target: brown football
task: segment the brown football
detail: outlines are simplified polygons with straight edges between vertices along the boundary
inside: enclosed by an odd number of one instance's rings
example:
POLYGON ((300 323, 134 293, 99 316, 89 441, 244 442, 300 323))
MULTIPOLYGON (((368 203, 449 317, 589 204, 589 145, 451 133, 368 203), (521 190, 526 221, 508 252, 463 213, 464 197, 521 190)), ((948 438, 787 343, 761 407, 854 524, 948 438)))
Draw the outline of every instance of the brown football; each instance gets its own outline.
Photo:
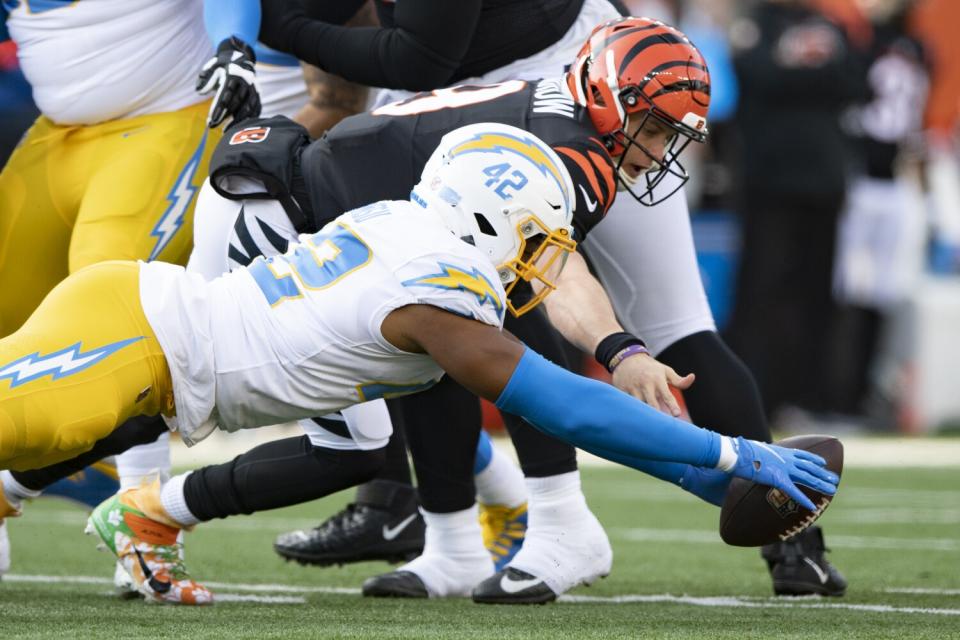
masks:
MULTIPOLYGON (((814 513, 799 506, 795 501, 777 489, 734 477, 726 493, 720 516, 720 536, 727 544, 738 546, 760 546, 786 539, 800 532, 820 517, 834 497, 826 495, 804 486, 799 487, 818 508, 814 513)), ((843 445, 837 438, 824 435, 802 435, 788 438, 774 443, 780 446, 806 450, 825 458, 827 468, 841 476, 843 465, 843 445)))

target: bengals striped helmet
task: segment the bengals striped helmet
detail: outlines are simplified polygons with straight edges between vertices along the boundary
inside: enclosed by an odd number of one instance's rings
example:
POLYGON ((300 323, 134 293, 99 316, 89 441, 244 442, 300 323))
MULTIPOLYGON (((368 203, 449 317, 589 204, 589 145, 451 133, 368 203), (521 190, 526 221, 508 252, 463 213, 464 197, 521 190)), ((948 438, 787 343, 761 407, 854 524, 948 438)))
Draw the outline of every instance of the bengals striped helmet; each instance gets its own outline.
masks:
POLYGON ((691 140, 703 143, 707 134, 706 118, 710 95, 710 81, 706 63, 698 50, 681 31, 650 18, 626 17, 604 23, 596 27, 578 54, 568 76, 570 89, 578 103, 586 109, 606 148, 614 158, 619 158, 617 169, 620 190, 628 190, 642 204, 653 205, 672 195, 689 177, 677 157, 691 140), (673 133, 661 155, 649 150, 636 138, 653 120, 673 133), (639 147, 652 161, 652 168, 643 173, 645 185, 625 171, 622 165, 631 146, 639 147), (670 182, 669 188, 654 194, 655 188, 669 174, 680 180, 670 182))

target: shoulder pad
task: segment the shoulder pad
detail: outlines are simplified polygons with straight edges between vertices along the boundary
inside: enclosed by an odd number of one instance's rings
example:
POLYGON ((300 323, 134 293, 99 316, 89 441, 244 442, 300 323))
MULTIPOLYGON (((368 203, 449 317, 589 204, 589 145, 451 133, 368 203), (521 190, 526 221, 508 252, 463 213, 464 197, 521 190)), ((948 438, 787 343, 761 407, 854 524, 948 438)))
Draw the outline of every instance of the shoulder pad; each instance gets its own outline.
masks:
POLYGON ((298 231, 303 231, 309 217, 302 209, 310 204, 299 166, 299 155, 310 140, 305 128, 282 115, 276 117, 248 119, 227 128, 222 139, 214 151, 210 164, 210 181, 212 186, 222 197, 230 199, 275 199, 283 205, 298 231), (251 180, 260 185, 263 189, 249 188, 251 180), (244 188, 238 186, 242 181, 244 188))

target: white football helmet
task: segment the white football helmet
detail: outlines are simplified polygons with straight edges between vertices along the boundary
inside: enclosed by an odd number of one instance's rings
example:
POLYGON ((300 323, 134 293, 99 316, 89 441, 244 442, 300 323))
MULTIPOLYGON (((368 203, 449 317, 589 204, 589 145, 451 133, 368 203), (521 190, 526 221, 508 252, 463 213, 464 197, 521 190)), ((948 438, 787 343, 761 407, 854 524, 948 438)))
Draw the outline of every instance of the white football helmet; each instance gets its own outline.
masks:
POLYGON ((412 202, 437 213, 454 234, 483 251, 496 267, 507 294, 507 306, 513 315, 519 316, 534 308, 555 288, 554 282, 569 253, 575 250, 571 225, 574 196, 572 179, 559 157, 548 145, 529 132, 504 124, 482 123, 463 127, 446 134, 426 164, 420 180, 411 193, 412 202), (511 301, 511 293, 519 294, 523 291, 523 302, 511 301), (521 283, 528 285, 516 290, 521 283))

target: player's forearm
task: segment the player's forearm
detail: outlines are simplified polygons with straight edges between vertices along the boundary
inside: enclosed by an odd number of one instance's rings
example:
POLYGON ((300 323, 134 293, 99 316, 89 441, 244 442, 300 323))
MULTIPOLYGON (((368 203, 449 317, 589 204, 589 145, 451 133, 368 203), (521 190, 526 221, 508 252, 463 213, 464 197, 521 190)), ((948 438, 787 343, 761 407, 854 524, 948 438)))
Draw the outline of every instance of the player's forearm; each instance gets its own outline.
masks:
POLYGON ((367 87, 344 80, 337 76, 327 73, 316 67, 309 65, 303 65, 304 77, 310 97, 310 102, 297 113, 294 120, 304 126, 312 138, 317 138, 344 118, 359 113, 364 109, 368 93, 367 87))
POLYGON ((689 464, 650 460, 626 455, 616 451, 607 451, 601 456, 607 459, 641 471, 651 476, 673 484, 707 502, 716 506, 721 506, 732 476, 720 470, 693 466, 689 464))
POLYGON ((430 90, 446 84, 466 53, 480 13, 480 0, 453 2, 438 0, 414 4, 397 12, 395 25, 389 28, 371 27, 347 27, 308 18, 300 7, 288 1, 265 3, 260 38, 268 46, 291 53, 301 60, 360 84, 388 88, 414 90, 430 90), (442 23, 443 29, 434 28, 442 23))
POLYGON ((524 417, 538 428, 578 447, 606 458, 616 453, 616 461, 644 470, 636 460, 648 460, 683 463, 699 467, 716 468, 721 455, 721 437, 717 434, 671 417, 656 410, 609 385, 572 374, 527 349, 496 402, 498 408, 524 417))
POLYGON ((611 302, 599 281, 590 273, 582 256, 578 254, 572 254, 557 283, 557 289, 546 298, 544 303, 548 317, 552 325, 570 342, 585 352, 593 354, 601 340, 608 335, 624 331, 616 318, 611 302))

